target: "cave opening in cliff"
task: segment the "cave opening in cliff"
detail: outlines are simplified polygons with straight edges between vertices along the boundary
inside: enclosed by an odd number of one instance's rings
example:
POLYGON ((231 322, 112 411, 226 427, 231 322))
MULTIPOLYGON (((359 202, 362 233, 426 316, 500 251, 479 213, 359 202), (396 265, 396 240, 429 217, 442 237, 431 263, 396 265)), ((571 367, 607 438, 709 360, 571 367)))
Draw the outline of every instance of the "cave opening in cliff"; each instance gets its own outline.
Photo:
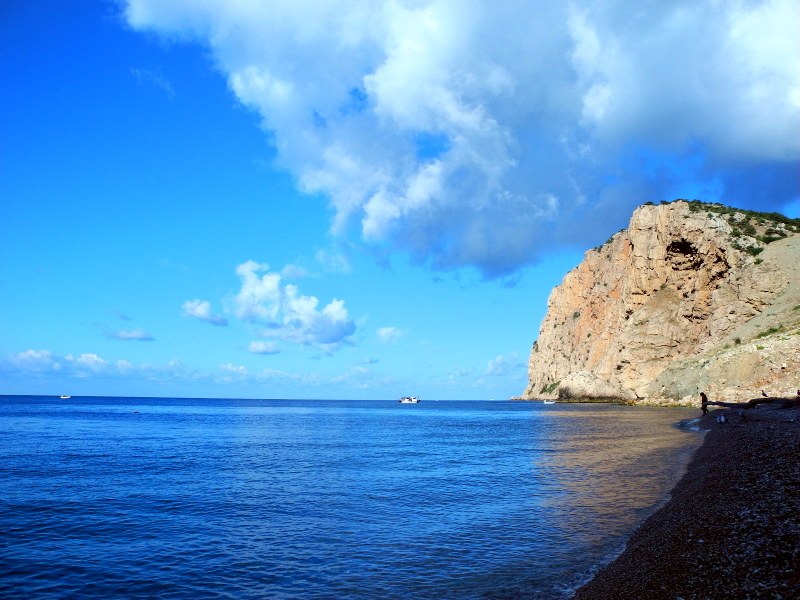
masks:
POLYGON ((690 270, 697 270, 703 263, 703 259, 698 252, 695 246, 685 239, 679 239, 671 242, 667 247, 667 260, 671 265, 672 269, 677 271, 690 270))
POLYGON ((698 253, 696 249, 691 243, 684 239, 671 242, 667 248, 667 252, 670 254, 681 254, 687 256, 694 256, 698 253))

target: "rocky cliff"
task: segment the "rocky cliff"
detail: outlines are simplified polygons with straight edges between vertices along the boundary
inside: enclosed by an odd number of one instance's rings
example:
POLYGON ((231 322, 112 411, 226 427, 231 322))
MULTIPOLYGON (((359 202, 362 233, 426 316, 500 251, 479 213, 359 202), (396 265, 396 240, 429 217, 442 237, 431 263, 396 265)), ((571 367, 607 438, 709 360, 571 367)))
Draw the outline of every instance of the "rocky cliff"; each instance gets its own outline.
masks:
POLYGON ((643 403, 696 403, 698 391, 705 391, 712 400, 743 400, 758 394, 793 395, 800 386, 800 221, 779 215, 737 210, 717 204, 680 201, 638 207, 628 226, 603 245, 587 252, 584 259, 550 294, 547 311, 529 360, 529 384, 522 398, 609 399, 643 403))

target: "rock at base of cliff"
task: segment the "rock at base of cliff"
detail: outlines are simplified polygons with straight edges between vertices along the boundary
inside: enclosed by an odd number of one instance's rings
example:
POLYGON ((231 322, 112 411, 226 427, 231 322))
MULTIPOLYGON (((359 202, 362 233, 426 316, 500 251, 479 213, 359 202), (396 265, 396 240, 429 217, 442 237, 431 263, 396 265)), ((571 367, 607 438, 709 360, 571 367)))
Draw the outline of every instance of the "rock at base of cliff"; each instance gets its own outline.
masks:
POLYGON ((613 400, 632 401, 637 398, 633 392, 613 383, 598 378, 594 373, 587 371, 579 371, 569 375, 561 381, 558 390, 558 399, 569 400, 613 400))

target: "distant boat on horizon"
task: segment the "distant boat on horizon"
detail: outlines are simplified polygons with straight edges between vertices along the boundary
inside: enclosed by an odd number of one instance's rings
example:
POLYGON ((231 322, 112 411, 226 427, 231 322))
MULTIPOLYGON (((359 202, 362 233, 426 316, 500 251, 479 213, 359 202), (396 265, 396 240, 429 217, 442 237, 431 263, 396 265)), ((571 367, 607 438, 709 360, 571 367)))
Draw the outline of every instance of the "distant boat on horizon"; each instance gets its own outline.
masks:
POLYGON ((62 395, 61 394, 60 399, 70 399, 71 397, 71 395, 62 395))
POLYGON ((419 403, 420 399, 418 397, 414 396, 404 396, 399 399, 400 404, 401 403, 419 403))
POLYGON ((556 404, 556 401, 554 400, 545 400, 544 399, 543 404, 556 404))

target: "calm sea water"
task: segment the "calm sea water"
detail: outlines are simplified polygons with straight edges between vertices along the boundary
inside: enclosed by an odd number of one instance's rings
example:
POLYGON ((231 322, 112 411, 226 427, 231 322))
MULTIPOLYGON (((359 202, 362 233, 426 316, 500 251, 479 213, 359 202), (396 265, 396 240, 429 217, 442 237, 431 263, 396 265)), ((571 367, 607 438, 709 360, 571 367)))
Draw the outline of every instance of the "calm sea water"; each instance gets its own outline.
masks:
POLYGON ((633 529, 664 500, 700 440, 699 435, 673 426, 694 411, 589 405, 494 402, 424 402, 414 406, 385 401, 265 401, 75 398, 67 400, 7 396, 0 398, 0 595, 7 598, 562 598, 620 549, 633 529))

